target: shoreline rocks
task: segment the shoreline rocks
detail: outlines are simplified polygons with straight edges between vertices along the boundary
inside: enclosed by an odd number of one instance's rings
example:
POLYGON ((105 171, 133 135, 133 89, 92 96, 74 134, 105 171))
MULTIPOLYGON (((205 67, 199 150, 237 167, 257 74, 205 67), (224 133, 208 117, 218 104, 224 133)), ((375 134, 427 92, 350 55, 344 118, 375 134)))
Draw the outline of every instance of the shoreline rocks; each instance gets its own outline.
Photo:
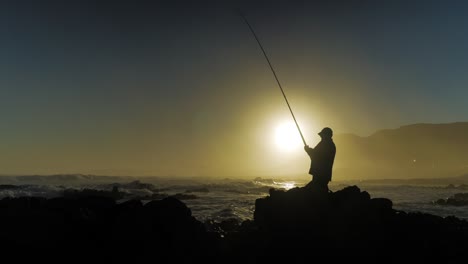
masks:
POLYGON ((90 256, 112 257, 116 255, 150 260, 163 256, 173 260, 191 261, 195 257, 213 256, 235 258, 250 256, 253 262, 260 262, 264 257, 289 256, 298 262, 309 262, 320 256, 383 256, 387 258, 416 257, 423 259, 439 256, 463 259, 468 256, 468 222, 454 217, 442 217, 420 213, 410 213, 394 210, 391 200, 383 198, 371 198, 369 194, 354 185, 335 192, 326 192, 305 188, 295 188, 287 191, 271 189, 268 196, 256 200, 254 219, 242 222, 232 219, 219 223, 202 223, 192 216, 191 209, 178 199, 170 197, 145 203, 135 199, 117 203, 112 197, 91 195, 87 196, 82 195, 49 199, 33 197, 7 198, 0 200, 0 245, 8 252, 57 252, 90 256))

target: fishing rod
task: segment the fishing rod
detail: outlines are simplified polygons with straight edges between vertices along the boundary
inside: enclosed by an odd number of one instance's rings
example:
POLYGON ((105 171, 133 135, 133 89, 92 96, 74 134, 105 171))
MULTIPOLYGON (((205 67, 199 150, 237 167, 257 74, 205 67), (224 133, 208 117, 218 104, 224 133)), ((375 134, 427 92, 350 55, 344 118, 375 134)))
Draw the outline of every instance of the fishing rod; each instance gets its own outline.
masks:
POLYGON ((285 93, 280 82, 274 69, 267 55, 265 50, 262 45, 253 28, 248 21, 244 15, 240 12, 239 13, 239 14, 243 19, 249 28, 251 32, 255 38, 262 51, 264 56, 267 61, 270 68, 273 74, 280 89, 285 100, 299 132, 302 140, 304 144, 304 146, 307 146, 306 142, 304 138, 300 128, 293 112, 291 108, 285 93))

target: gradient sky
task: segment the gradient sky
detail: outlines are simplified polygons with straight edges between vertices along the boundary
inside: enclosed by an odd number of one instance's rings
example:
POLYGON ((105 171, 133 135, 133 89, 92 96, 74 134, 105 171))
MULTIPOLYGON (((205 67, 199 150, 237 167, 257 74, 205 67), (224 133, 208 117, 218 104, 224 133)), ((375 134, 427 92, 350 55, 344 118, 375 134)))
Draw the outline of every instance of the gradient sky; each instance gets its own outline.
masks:
POLYGON ((272 75, 252 35, 235 10, 242 9, 262 41, 279 76, 307 140, 312 145, 318 142, 317 130, 324 126, 331 126, 336 133, 353 133, 366 136, 381 128, 392 128, 411 123, 441 123, 467 120, 468 76, 468 3, 461 1, 144 1, 14 1, 0 3, 0 174, 86 173, 124 175, 181 175, 192 176, 281 175, 306 172, 309 160, 301 148, 292 153, 283 153, 273 147, 273 131, 278 124, 291 118, 272 75))

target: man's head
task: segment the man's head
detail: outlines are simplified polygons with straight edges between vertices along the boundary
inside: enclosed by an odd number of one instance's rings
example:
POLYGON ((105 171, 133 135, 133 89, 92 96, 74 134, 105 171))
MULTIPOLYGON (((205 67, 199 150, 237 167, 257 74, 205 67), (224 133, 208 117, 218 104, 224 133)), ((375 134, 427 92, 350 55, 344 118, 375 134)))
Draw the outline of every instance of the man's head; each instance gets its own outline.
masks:
POLYGON ((323 138, 332 138, 333 134, 333 132, 331 128, 327 127, 323 128, 321 132, 317 133, 323 138))

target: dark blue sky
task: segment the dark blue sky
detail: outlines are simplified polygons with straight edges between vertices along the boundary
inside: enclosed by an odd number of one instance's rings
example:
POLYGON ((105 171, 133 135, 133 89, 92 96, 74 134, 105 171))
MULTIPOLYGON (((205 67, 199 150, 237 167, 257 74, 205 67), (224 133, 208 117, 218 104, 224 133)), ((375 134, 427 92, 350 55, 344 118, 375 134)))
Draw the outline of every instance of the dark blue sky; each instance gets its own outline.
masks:
POLYGON ((338 133, 349 132, 367 136, 378 129, 423 122, 440 123, 468 120, 467 98, 468 40, 468 4, 462 1, 158 1, 2 1, 0 5, 0 112, 2 136, 0 140, 0 173, 43 173, 76 172, 106 174, 135 174, 216 175, 268 173, 271 167, 265 165, 274 158, 267 155, 275 122, 290 118, 286 106, 255 41, 235 10, 242 9, 262 40, 309 141, 317 141, 315 130, 329 125, 338 133))

